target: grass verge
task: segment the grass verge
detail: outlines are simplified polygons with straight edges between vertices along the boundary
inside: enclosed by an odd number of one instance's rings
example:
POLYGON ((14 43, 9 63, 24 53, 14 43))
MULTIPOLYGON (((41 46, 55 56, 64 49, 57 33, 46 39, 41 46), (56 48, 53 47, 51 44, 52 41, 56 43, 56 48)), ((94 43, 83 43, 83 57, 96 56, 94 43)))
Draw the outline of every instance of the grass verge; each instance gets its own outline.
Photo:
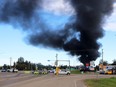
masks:
POLYGON ((86 80, 84 81, 87 86, 88 87, 116 87, 116 77, 111 77, 113 78, 106 78, 98 79, 94 79, 86 80))
POLYGON ((80 70, 73 70, 72 69, 71 74, 81 74, 80 70))

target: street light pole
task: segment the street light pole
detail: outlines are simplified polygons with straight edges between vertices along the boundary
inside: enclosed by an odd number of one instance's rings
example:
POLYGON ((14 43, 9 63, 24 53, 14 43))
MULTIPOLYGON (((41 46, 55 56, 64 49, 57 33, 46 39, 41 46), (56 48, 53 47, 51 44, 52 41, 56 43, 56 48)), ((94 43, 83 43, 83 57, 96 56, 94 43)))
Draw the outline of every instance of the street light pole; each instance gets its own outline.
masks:
POLYGON ((56 54, 56 63, 55 61, 56 65, 56 75, 60 74, 59 73, 58 62, 58 54, 56 54))
POLYGON ((12 58, 10 56, 10 70, 11 68, 12 64, 11 66, 12 62, 12 58))
POLYGON ((56 68, 58 65, 58 54, 56 54, 56 68))
POLYGON ((102 51, 102 71, 103 69, 103 60, 104 62, 103 57, 103 48, 102 51))
POLYGON ((70 63, 70 59, 69 62, 69 70, 71 71, 70 63))

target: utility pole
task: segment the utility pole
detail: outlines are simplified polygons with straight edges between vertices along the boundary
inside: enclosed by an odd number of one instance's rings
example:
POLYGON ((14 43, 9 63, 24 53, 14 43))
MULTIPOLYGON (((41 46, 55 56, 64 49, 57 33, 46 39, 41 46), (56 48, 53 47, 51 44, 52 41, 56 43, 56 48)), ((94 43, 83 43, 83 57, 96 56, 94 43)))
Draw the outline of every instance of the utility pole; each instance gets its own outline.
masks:
POLYGON ((12 62, 12 58, 10 56, 10 68, 11 70, 12 62))
POLYGON ((103 57, 103 48, 102 51, 102 71, 103 69, 103 60, 104 62, 103 57))
POLYGON ((55 61, 56 67, 56 75, 60 74, 59 73, 58 62, 58 54, 56 54, 56 63, 55 61))
POLYGON ((70 59, 69 62, 69 70, 71 71, 70 63, 70 59))
POLYGON ((102 51, 102 65, 104 60, 103 59, 103 48, 102 51))
POLYGON ((58 54, 56 54, 56 67, 58 67, 58 54))

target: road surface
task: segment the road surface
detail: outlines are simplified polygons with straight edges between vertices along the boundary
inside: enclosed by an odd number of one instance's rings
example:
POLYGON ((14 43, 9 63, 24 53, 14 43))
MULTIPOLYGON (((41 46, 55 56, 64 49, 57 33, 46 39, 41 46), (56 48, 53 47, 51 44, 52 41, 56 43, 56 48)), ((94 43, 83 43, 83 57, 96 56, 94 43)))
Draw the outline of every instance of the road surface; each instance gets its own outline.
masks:
MULTIPOLYGON (((58 76, 51 74, 47 74, 49 75, 39 76, 26 75, 22 75, 16 76, 18 77, 4 79, 4 83, 5 84, 0 85, 0 87, 86 87, 83 82, 83 80, 88 79, 94 78, 98 79, 99 78, 103 78, 116 77, 116 75, 96 75, 92 74, 94 75, 88 75, 90 74, 86 75, 82 74, 84 75, 58 75, 58 76), (15 81, 15 82, 12 81, 16 80, 15 81), (21 80, 22 78, 22 82, 21 80)), ((1 80, 0 79, 0 84, 1 84, 1 80)))

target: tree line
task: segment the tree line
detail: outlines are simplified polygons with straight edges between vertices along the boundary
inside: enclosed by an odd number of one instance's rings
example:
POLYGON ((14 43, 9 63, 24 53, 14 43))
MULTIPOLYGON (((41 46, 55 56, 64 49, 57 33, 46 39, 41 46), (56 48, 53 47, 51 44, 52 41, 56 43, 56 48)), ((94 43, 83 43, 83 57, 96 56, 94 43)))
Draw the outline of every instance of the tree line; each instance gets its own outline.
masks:
MULTIPOLYGON (((44 68, 48 70, 53 69, 55 69, 55 66, 49 65, 44 65, 40 63, 36 63, 38 64, 34 63, 30 62, 31 61, 24 60, 24 58, 23 57, 19 57, 17 61, 18 62, 14 62, 13 66, 8 65, 4 64, 4 65, 0 67, 0 69, 6 69, 15 68, 19 70, 37 70, 38 69, 39 70, 44 69, 44 68)), ((107 65, 110 64, 106 61, 104 61, 100 60, 99 64, 107 65)), ((64 69, 65 69, 69 67, 69 66, 65 65, 61 65, 63 66, 59 66, 64 69)), ((112 63, 109 65, 116 65, 116 59, 114 59, 112 63)), ((70 66, 70 67, 71 67, 72 66, 70 66)))
MULTIPOLYGON (((15 69, 22 70, 40 70, 44 69, 51 70, 49 69, 54 69, 57 67, 50 65, 44 65, 40 63, 33 63, 30 61, 24 60, 24 58, 23 57, 19 57, 16 63, 15 61, 12 66, 4 64, 2 68, 1 66, 1 70, 3 68, 4 69, 17 68, 15 69)), ((68 66, 67 65, 63 65, 60 67, 66 69, 68 66)))

